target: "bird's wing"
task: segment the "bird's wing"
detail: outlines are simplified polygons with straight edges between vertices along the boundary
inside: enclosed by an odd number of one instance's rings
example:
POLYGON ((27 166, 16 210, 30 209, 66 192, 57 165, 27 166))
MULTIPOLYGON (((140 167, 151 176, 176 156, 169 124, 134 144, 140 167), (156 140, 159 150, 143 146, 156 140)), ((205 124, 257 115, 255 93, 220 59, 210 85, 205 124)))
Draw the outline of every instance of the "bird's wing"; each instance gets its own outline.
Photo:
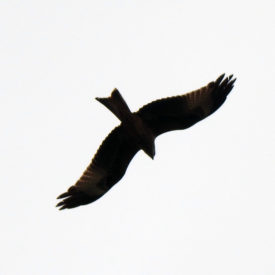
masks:
POLYGON ((156 100, 144 106, 136 112, 151 129, 156 137, 157 136, 168 131, 184 129, 189 127, 213 113, 223 104, 233 87, 235 80, 232 75, 228 77, 224 78, 224 73, 214 82, 209 83, 208 85, 189 93, 183 95, 156 100))
POLYGON ((102 143, 90 164, 75 185, 71 186, 68 191, 60 195, 57 199, 64 199, 56 205, 61 206, 60 210, 66 208, 72 208, 80 205, 87 204, 96 200, 106 193, 112 186, 122 178, 130 162, 139 149, 135 142, 133 142, 125 130, 122 126, 118 126, 108 135, 102 143))

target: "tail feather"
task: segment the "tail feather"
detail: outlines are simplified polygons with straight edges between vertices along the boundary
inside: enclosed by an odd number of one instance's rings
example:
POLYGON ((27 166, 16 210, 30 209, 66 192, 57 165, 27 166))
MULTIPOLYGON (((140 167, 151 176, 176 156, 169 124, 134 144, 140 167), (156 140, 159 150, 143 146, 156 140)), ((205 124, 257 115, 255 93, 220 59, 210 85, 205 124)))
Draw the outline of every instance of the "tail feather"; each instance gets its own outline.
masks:
POLYGON ((131 112, 127 104, 117 89, 114 89, 110 97, 102 98, 98 98, 97 96, 96 100, 103 104, 106 107, 122 121, 126 120, 129 116, 131 113, 131 112))

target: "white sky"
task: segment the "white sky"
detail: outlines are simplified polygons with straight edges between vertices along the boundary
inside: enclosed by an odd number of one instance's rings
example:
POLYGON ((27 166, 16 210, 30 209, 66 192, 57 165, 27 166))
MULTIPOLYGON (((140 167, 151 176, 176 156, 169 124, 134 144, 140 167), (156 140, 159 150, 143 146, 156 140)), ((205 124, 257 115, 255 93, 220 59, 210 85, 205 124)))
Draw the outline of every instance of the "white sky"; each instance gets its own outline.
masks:
POLYGON ((0 114, 1 136, 0 150, 1 214, 1 255, 0 274, 22 274, 171 275, 194 274, 218 275, 270 275, 275 275, 275 182, 274 169, 275 149, 274 110, 275 98, 274 80, 275 72, 275 4, 274 0, 250 1, 203 1, 154 1, 150 0, 118 1, 95 0, 61 1, 9 1, 0 1, 0 114), (154 99, 184 93, 198 88, 217 78, 222 72, 234 73, 238 80, 226 103, 215 114, 186 131, 171 132, 158 138, 156 142, 157 156, 153 162, 142 152, 138 153, 130 165, 124 178, 109 192, 94 204, 60 212, 55 207, 57 195, 63 192, 79 178, 103 139, 119 123, 113 114, 93 98, 108 96, 114 87, 118 88, 133 111, 154 99))

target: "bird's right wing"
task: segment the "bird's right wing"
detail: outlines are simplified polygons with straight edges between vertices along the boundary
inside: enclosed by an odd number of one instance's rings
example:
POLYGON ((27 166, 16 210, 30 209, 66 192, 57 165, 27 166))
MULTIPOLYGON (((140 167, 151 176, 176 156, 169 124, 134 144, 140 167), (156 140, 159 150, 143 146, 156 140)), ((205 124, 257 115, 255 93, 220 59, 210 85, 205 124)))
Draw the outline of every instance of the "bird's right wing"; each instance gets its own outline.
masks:
POLYGON ((231 90, 236 79, 232 79, 232 75, 228 77, 224 78, 224 73, 215 81, 197 90, 183 95, 156 100, 144 106, 136 112, 153 132, 154 135, 157 136, 168 131, 184 129, 189 127, 213 113, 223 104, 231 90))
POLYGON ((75 185, 71 186, 68 191, 60 195, 57 199, 64 199, 56 205, 61 206, 60 210, 66 208, 72 208, 81 205, 90 203, 96 200, 106 193, 112 186, 122 178, 130 162, 139 149, 134 141, 133 143, 123 126, 118 126, 108 135, 102 143, 90 164, 75 185))

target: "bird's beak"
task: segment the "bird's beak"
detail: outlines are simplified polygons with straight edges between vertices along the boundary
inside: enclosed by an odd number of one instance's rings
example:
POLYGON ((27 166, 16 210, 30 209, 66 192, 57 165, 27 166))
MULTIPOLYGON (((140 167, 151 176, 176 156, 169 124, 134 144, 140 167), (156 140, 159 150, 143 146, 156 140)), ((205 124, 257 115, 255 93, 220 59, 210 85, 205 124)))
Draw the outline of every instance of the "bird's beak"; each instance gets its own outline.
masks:
POLYGON ((155 154, 155 146, 154 144, 150 144, 150 146, 143 147, 142 149, 153 161, 155 154))
POLYGON ((143 150, 153 161, 155 154, 154 150, 153 152, 149 152, 146 150, 147 151, 143 150))
POLYGON ((153 160, 155 155, 155 148, 153 147, 151 152, 148 154, 151 159, 153 160))

